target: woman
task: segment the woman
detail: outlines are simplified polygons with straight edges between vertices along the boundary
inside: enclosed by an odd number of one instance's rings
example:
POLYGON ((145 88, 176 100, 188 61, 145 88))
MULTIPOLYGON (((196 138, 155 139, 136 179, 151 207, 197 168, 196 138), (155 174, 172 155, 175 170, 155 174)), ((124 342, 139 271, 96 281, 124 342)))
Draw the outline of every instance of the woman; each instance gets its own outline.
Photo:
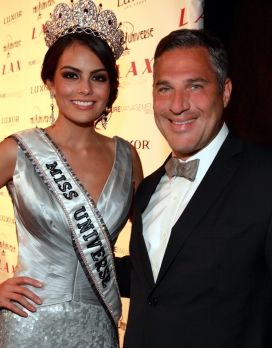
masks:
POLYGON ((115 16, 109 11, 99 11, 99 16, 95 15, 93 1, 86 2, 79 0, 71 10, 68 5, 60 4, 55 9, 52 22, 46 24, 46 42, 50 47, 45 57, 41 75, 44 82, 55 99, 59 109, 58 119, 52 126, 45 129, 31 129, 13 135, 0 143, 0 187, 7 185, 13 201, 19 241, 19 252, 18 269, 14 278, 6 281, 0 285, 0 328, 1 332, 0 347, 118 347, 116 324, 121 312, 120 296, 116 282, 112 251, 113 244, 128 218, 134 189, 142 178, 142 169, 137 153, 127 142, 117 137, 109 138, 96 132, 95 126, 101 119, 105 126, 107 114, 117 96, 118 78, 115 60, 122 52, 119 30, 112 20, 115 16), (106 19, 113 28, 99 31, 99 23, 106 19), (73 16, 73 21, 58 21, 73 16))

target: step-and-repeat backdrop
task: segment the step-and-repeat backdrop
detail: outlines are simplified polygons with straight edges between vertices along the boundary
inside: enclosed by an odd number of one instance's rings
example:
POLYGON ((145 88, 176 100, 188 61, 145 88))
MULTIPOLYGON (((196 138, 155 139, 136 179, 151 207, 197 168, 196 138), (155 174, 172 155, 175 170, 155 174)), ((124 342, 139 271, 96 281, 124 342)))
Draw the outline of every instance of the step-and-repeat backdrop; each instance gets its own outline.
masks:
MULTIPOLYGON (((204 23, 204 0, 102 0, 103 9, 109 8, 115 12, 125 34, 125 49, 122 56, 118 61, 120 76, 120 86, 118 98, 114 105, 112 114, 107 130, 103 132, 109 136, 118 135, 129 141, 138 150, 143 166, 145 176, 155 170, 164 160, 170 152, 169 148, 157 129, 153 119, 152 96, 152 86, 153 56, 155 48, 160 39, 171 31, 181 28, 202 28, 204 23)), ((40 1, 34 0, 27 0, 23 1, 13 0, 6 1, 2 2, 0 18, 0 107, 1 113, 0 140, 17 131, 28 128, 50 126, 50 107, 51 101, 48 93, 40 78, 41 66, 46 49, 43 36, 44 24, 59 1, 55 0, 40 1)), ((13 276, 16 266, 18 248, 17 244, 15 224, 11 202, 6 189, 2 188, 0 192, 0 282, 13 276)), ((123 256, 129 254, 128 247, 130 235, 130 225, 129 222, 119 237, 115 250, 117 256, 123 256)), ((122 342, 127 320, 128 300, 123 299, 123 315, 119 324, 120 337, 122 342)), ((71 3, 67 0, 62 2, 71 3)))

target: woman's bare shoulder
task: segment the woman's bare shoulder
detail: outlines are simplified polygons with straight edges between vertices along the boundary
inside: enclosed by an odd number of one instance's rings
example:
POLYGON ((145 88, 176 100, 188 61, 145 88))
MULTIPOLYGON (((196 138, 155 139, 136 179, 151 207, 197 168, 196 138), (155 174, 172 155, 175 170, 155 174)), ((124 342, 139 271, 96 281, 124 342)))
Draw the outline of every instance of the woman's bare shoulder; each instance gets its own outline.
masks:
POLYGON ((17 144, 15 140, 11 138, 7 138, 1 142, 0 145, 0 187, 4 186, 12 179, 16 163, 17 157, 17 144))
POLYGON ((7 157, 7 160, 12 160, 12 157, 16 162, 17 156, 17 145, 16 141, 12 138, 7 138, 0 142, 0 156, 3 157, 1 156, 7 157))

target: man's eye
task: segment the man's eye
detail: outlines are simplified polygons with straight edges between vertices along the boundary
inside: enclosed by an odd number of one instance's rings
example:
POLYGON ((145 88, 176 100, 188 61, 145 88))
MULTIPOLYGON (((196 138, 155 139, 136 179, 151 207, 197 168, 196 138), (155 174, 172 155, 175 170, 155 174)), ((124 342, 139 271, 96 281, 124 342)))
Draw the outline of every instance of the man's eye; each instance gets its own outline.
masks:
POLYGON ((198 90, 202 88, 202 86, 200 85, 192 85, 191 88, 193 90, 198 90))
POLYGON ((169 87, 161 87, 157 90, 159 90, 159 92, 161 92, 165 93, 171 90, 170 89, 169 87))

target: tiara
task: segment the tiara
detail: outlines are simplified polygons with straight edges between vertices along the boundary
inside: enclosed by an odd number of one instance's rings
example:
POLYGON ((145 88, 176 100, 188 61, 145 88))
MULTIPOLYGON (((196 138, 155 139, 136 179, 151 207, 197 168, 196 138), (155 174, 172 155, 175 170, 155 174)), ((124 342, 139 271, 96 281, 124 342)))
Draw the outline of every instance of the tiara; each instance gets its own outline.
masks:
POLYGON ((109 10, 102 10, 102 3, 97 8, 93 0, 79 0, 75 3, 71 0, 71 8, 68 4, 62 3, 58 4, 51 15, 52 20, 45 23, 45 41, 47 46, 50 47, 59 38, 67 34, 80 33, 84 32, 85 33, 97 36, 106 41, 112 50, 116 59, 117 59, 122 55, 123 51, 124 35, 123 31, 119 29, 121 22, 118 26, 116 14, 109 10))

